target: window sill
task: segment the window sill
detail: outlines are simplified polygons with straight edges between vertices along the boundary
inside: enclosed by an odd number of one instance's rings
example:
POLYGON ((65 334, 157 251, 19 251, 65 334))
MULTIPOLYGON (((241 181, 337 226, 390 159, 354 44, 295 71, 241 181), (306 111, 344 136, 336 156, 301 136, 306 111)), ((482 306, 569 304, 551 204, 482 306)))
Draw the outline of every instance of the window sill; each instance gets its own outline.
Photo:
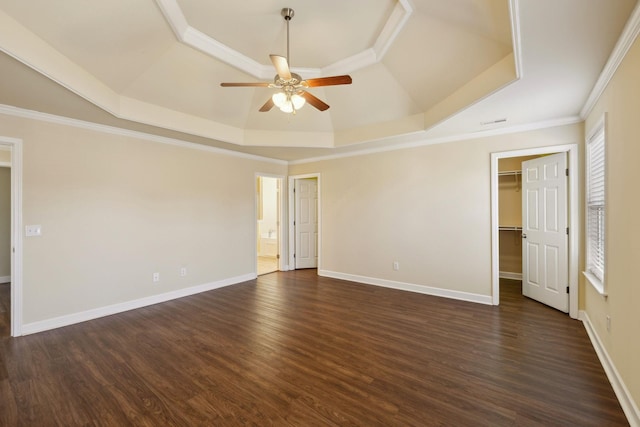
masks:
POLYGON ((587 280, 599 294, 605 297, 609 296, 608 295, 605 290, 604 287, 604 283, 597 278, 592 274, 588 272, 583 272, 583 274, 587 280))

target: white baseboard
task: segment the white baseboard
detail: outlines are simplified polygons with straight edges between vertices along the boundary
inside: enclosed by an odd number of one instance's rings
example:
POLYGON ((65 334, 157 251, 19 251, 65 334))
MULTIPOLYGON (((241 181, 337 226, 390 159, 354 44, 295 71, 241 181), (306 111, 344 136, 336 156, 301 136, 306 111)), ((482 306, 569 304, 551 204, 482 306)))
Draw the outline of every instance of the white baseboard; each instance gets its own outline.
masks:
POLYGON ((429 295, 471 302, 492 305, 492 297, 488 295, 475 294, 439 288, 408 283, 387 280, 331 271, 325 270, 318 270, 318 275, 328 277, 378 286, 407 291, 429 295))
POLYGON ((599 359, 626 416, 631 427, 640 427, 640 411, 637 405, 619 374, 615 366, 593 326, 587 313, 581 310, 579 313, 579 319, 583 322, 584 326, 599 359))
POLYGON ((25 324, 22 325, 22 335, 26 335, 45 331, 115 314, 152 305, 188 296, 252 280, 257 277, 255 273, 251 273, 243 275, 205 284, 151 296, 135 300, 89 310, 77 313, 25 324))
POLYGON ((11 282, 11 276, 0 276, 0 283, 7 283, 11 282))
POLYGON ((509 279, 514 280, 522 280, 522 273, 518 273, 501 271, 499 273, 499 278, 509 279))

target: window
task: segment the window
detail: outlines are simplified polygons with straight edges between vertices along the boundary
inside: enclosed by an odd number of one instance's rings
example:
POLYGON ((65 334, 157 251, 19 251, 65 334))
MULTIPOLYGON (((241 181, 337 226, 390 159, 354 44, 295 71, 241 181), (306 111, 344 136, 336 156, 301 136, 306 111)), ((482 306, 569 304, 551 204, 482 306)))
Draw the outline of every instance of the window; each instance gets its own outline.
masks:
POLYGON ((590 283, 602 294, 606 296, 604 278, 605 264, 605 168, 606 115, 593 130, 587 140, 586 155, 586 266, 585 275, 590 283))

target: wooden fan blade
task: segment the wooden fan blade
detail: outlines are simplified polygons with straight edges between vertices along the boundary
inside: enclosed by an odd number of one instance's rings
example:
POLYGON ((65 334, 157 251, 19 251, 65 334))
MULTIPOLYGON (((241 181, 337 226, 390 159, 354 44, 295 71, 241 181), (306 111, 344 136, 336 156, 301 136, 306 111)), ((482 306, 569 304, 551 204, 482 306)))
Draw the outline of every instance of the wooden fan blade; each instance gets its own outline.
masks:
POLYGON ((305 80, 308 87, 315 87, 324 86, 337 85, 352 84, 352 78, 348 75, 339 75, 341 76, 336 76, 317 78, 309 79, 305 80))
POLYGON ((262 82, 257 82, 255 83, 221 83, 220 85, 223 87, 269 87, 270 83, 262 82))
POLYGON ((270 58, 277 72, 278 76, 282 79, 286 81, 291 80, 292 77, 291 74, 287 59, 282 56, 271 54, 270 58))
POLYGON ((309 104, 321 111, 323 111, 327 110, 330 106, 321 100, 310 93, 303 90, 300 94, 309 104))
POLYGON ((271 97, 267 100, 267 102, 258 110, 261 112, 267 112, 271 110, 273 108, 274 104, 274 103, 271 97))

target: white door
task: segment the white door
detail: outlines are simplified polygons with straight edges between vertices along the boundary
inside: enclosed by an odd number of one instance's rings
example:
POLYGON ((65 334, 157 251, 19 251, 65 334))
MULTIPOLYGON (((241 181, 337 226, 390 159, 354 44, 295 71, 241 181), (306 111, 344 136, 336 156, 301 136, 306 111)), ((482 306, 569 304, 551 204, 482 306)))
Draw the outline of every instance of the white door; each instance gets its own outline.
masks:
POLYGON ((568 240, 567 217, 567 166, 566 153, 560 153, 523 162, 522 166, 523 258, 523 294, 529 297, 564 312, 568 312, 568 240))
POLYGON ((317 268, 317 252, 318 232, 317 209, 318 199, 316 178, 309 178, 305 179, 296 179, 294 184, 295 204, 295 269, 312 268, 317 268))

